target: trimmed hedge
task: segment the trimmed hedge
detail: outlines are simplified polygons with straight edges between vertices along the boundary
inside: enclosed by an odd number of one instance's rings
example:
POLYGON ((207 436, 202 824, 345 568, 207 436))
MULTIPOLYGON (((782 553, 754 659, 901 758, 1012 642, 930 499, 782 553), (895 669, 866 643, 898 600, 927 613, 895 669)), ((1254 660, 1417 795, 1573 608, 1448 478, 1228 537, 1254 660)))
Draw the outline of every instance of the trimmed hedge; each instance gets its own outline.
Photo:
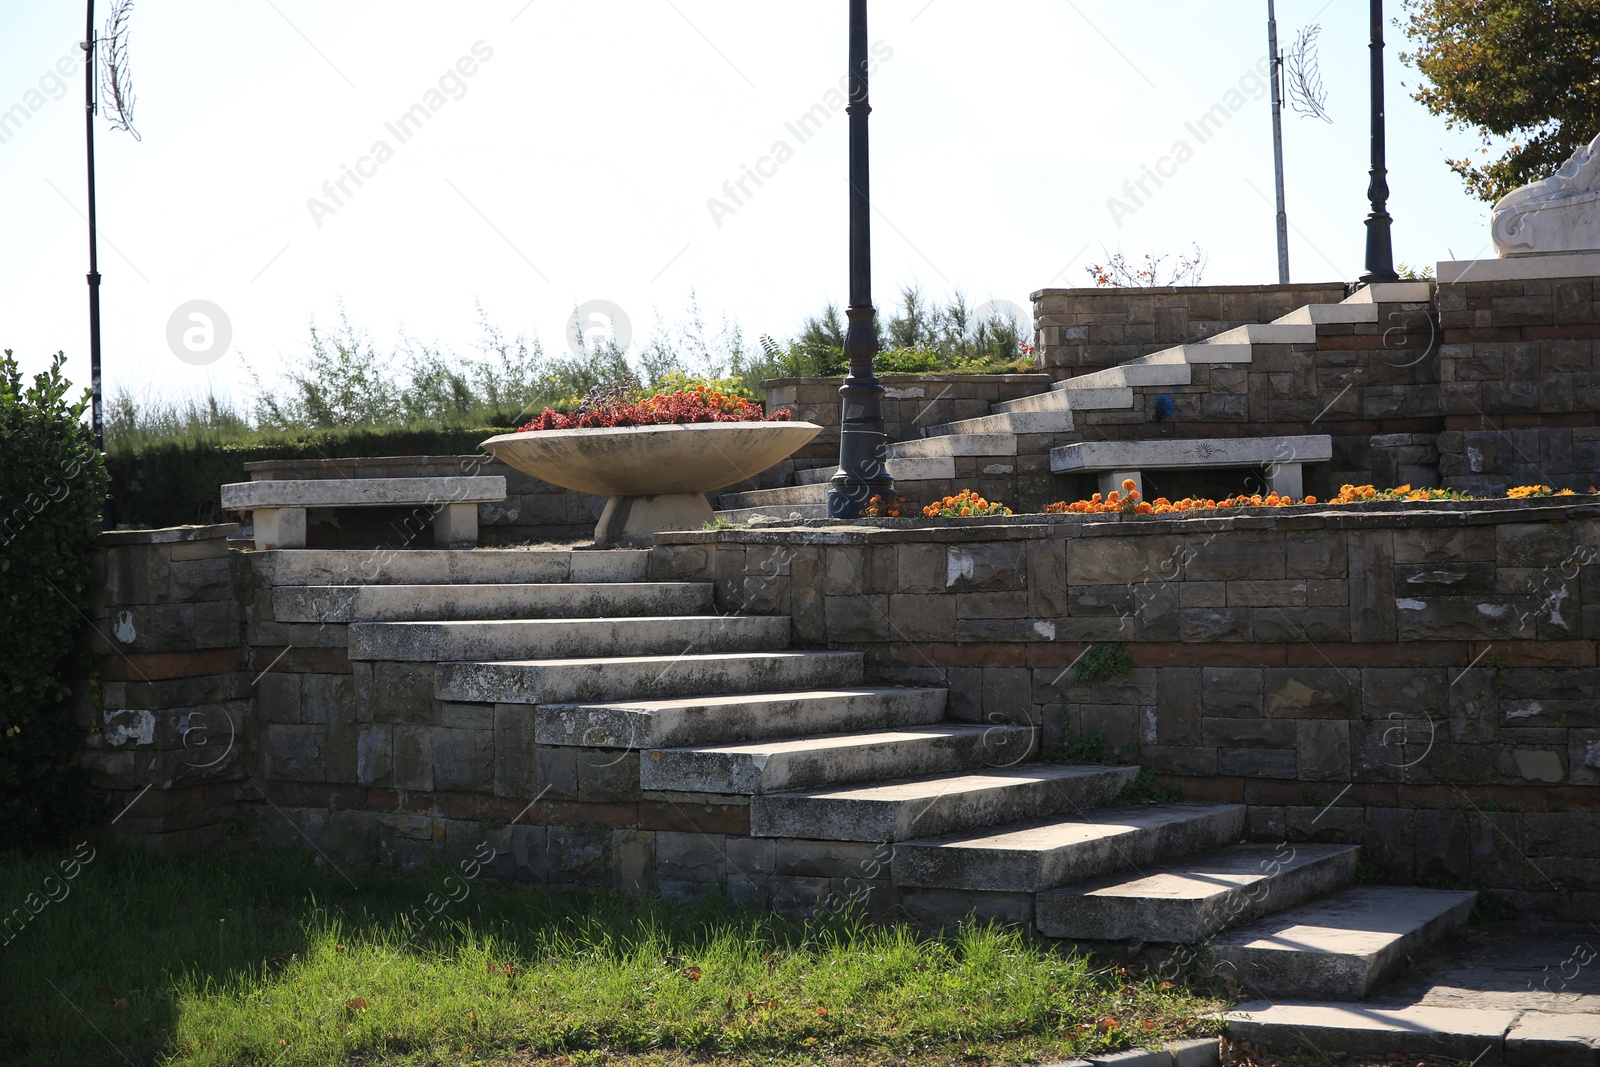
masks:
POLYGON ((390 456, 468 455, 480 452, 479 444, 488 437, 507 432, 506 428, 478 429, 390 429, 314 432, 286 441, 241 443, 171 442, 134 450, 112 450, 107 458, 116 520, 119 524, 154 527, 221 521, 219 486, 249 480, 243 465, 255 461, 390 456))
POLYGON ((82 739, 70 706, 73 686, 92 679, 92 661, 87 639, 88 592, 107 482, 104 465, 84 417, 89 397, 68 401, 71 385, 61 374, 65 354, 57 354, 50 368, 26 386, 9 349, 0 363, 0 635, 0 819, 0 848, 54 844, 91 814, 87 782, 75 761, 82 739))

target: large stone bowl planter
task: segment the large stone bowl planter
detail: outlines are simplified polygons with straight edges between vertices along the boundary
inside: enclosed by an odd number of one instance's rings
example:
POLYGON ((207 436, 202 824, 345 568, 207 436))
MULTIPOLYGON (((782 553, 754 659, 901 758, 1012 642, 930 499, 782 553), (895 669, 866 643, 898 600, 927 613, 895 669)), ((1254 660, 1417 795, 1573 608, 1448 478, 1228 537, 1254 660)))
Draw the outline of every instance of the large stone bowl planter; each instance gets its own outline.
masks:
POLYGON ((704 494, 751 477, 792 454, 822 430, 809 422, 707 422, 703 423, 607 428, 530 431, 500 435, 484 441, 482 447, 504 463, 557 486, 610 498, 595 530, 598 545, 647 544, 656 531, 700 529, 714 514, 704 494))

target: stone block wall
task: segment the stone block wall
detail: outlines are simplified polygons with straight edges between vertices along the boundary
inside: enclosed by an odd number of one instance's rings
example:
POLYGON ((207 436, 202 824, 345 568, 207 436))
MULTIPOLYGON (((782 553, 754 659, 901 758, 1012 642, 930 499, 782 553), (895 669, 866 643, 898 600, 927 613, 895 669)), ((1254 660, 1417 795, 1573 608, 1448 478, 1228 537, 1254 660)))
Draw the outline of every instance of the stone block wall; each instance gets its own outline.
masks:
MULTIPOLYGON (((925 427, 953 421, 990 415, 992 404, 1048 390, 1054 379, 1046 374, 965 375, 886 374, 878 376, 886 391, 883 402, 887 439, 892 442, 919 439, 925 427)), ((823 432, 796 455, 796 460, 838 460, 841 411, 840 388, 842 378, 787 378, 762 381, 767 411, 786 408, 795 420, 811 422, 823 427, 823 432)))
POLYGON ((1513 281, 1475 281, 1469 280, 1437 286, 1437 302, 1442 338, 1440 376, 1445 424, 1438 442, 1443 483, 1471 492, 1491 492, 1509 485, 1542 484, 1583 491, 1600 481, 1600 297, 1594 277, 1513 281))
POLYGON ((254 800, 244 780, 253 755, 253 716, 250 677, 239 657, 242 617, 237 591, 240 574, 239 554, 229 552, 226 539, 239 527, 229 524, 101 534, 102 548, 95 558, 89 623, 98 664, 98 693, 86 693, 78 712, 85 739, 80 761, 104 796, 110 837, 168 851, 196 847, 227 834, 230 822, 254 800))
POLYGON ((1380 878, 1404 883, 1445 877, 1496 890, 1526 911, 1575 917, 1600 907, 1600 704, 1600 503, 1528 507, 1496 503, 1188 519, 1039 522, 1036 517, 980 527, 765 530, 663 535, 652 560, 660 578, 714 578, 722 605, 758 613, 790 613, 802 645, 865 649, 873 679, 884 684, 947 685, 954 717, 975 722, 1040 724, 1049 750, 1083 734, 1102 733, 1128 760, 1156 768, 1198 798, 1244 802, 1254 838, 1364 842, 1380 878), (1119 644, 1134 657, 1131 674, 1074 685, 1074 665, 1092 644, 1119 644))
POLYGON ((1280 285, 1047 289, 1032 294, 1037 365, 1056 380, 1103 368, 1162 349, 1200 341, 1245 324, 1268 322, 1309 303, 1339 303, 1348 293, 1344 282, 1280 285))

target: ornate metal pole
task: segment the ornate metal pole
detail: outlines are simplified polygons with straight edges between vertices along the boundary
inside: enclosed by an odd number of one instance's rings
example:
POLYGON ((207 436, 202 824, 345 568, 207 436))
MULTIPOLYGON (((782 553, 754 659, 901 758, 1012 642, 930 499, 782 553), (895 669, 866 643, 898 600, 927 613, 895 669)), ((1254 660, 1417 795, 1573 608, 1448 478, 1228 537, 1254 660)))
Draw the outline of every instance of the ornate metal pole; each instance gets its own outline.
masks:
POLYGON ((842 408, 839 470, 834 474, 827 499, 829 518, 858 518, 872 496, 892 494, 893 484, 886 467, 886 436, 882 410, 883 388, 874 375, 873 360, 878 348, 871 292, 870 216, 868 136, 868 53, 866 0, 849 0, 849 163, 850 181, 849 300, 844 350, 850 368, 841 388, 842 408))
POLYGON ((1392 220, 1386 208, 1389 192, 1387 181, 1383 62, 1383 0, 1370 0, 1371 130, 1371 163, 1368 197, 1371 203, 1371 211, 1366 220, 1367 233, 1365 262, 1366 272, 1360 279, 1363 283, 1388 282, 1399 280, 1393 265, 1391 230, 1392 220))

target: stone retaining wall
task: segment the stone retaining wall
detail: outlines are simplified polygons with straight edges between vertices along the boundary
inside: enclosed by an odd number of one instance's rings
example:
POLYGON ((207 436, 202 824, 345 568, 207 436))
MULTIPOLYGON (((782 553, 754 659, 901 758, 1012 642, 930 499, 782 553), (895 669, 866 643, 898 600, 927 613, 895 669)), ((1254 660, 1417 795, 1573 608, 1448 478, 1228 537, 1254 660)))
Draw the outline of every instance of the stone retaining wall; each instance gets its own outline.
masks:
POLYGON ((232 820, 258 799, 243 780, 253 756, 254 712, 249 672, 240 657, 242 616, 238 593, 242 557, 228 549, 226 538, 239 532, 235 524, 103 533, 91 593, 92 644, 98 656, 99 690, 78 709, 85 737, 81 763, 105 798, 111 837, 166 850, 197 847, 223 836, 232 820))
POLYGON ((1268 322, 1309 303, 1337 303, 1345 298, 1348 289, 1343 282, 1280 285, 1045 289, 1032 294, 1037 365, 1057 380, 1106 367, 1162 349, 1203 340, 1244 324, 1268 322))
POLYGON ((1041 723, 1049 748, 1085 734, 1102 733, 1127 759, 1159 770, 1197 797, 1248 803, 1252 838, 1362 842, 1380 878, 1406 883, 1451 878, 1504 893, 1522 908, 1574 917, 1600 908, 1600 704, 1600 561, 1600 503, 1522 507, 1498 503, 1186 519, 1040 522, 1037 517, 981 527, 775 530, 662 535, 653 560, 658 578, 713 578, 728 609, 791 614, 800 643, 865 649, 878 682, 949 685, 954 716, 970 721, 1041 723), (1093 643, 1119 644, 1134 657, 1132 673, 1087 685, 1073 685, 1073 665, 1093 643))
POLYGON ((1508 485, 1543 484, 1583 491, 1600 480, 1600 295, 1592 277, 1517 281, 1469 281, 1438 285, 1437 304, 1442 338, 1440 376, 1445 427, 1438 439, 1443 483, 1471 492, 1486 492, 1508 485))

